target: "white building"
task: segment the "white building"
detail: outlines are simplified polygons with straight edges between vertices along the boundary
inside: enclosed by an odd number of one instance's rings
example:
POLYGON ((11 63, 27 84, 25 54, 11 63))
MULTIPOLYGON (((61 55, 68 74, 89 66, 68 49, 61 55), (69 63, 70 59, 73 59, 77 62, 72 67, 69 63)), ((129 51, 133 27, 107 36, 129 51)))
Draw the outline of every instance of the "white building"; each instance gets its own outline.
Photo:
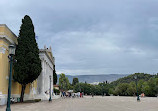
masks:
POLYGON ((39 54, 41 61, 42 67, 42 71, 40 75, 37 80, 37 93, 36 98, 38 98, 44 100, 48 100, 50 96, 49 97, 50 87, 50 76, 51 78, 51 95, 53 91, 53 72, 54 68, 55 60, 52 53, 51 48, 52 47, 48 48, 44 47, 44 49, 40 49, 40 53, 39 54))

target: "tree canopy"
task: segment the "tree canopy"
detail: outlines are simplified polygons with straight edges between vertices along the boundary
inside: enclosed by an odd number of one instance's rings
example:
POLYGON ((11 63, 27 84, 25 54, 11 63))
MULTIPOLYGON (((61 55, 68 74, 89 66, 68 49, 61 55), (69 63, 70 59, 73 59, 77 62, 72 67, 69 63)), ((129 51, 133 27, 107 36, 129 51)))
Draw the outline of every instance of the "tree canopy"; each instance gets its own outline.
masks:
POLYGON ((93 93, 95 95, 110 95, 110 94, 122 96, 132 96, 136 95, 137 91, 136 90, 136 79, 133 77, 137 75, 138 78, 137 79, 138 94, 144 93, 145 95, 150 97, 157 96, 158 94, 158 73, 157 75, 153 75, 141 73, 136 73, 131 75, 130 75, 126 77, 121 78, 115 81, 110 83, 106 82, 99 83, 98 85, 94 85, 86 83, 79 83, 73 86, 74 91, 77 92, 83 92, 88 95, 93 93))
POLYGON ((79 82, 78 78, 73 78, 72 84, 73 86, 77 84, 78 82, 79 84, 79 82))
POLYGON ((135 81, 134 75, 135 77, 137 74, 138 77, 138 81, 142 79, 146 81, 150 79, 152 77, 154 77, 154 75, 147 74, 143 73, 136 73, 134 74, 129 75, 125 77, 124 77, 112 82, 111 84, 115 86, 120 83, 129 83, 133 81, 135 81))
POLYGON ((69 89, 70 85, 68 78, 64 75, 66 74, 61 73, 59 79, 59 84, 60 90, 65 91, 69 89))

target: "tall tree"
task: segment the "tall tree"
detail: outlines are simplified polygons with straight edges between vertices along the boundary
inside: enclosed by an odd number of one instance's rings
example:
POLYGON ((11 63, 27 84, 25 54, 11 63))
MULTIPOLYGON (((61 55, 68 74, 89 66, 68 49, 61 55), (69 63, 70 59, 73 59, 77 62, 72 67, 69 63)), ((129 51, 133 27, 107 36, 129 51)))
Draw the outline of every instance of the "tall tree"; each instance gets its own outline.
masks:
POLYGON ((70 84, 68 78, 64 75, 66 74, 61 73, 59 79, 59 84, 60 90, 61 90, 65 91, 69 89, 70 84))
POLYGON ((24 15, 26 16, 22 19, 22 26, 21 24, 18 40, 18 44, 16 49, 15 58, 17 61, 18 62, 14 64, 14 68, 15 72, 13 77, 15 81, 16 81, 22 85, 21 95, 20 97, 20 101, 23 102, 24 94, 26 86, 29 83, 31 83, 38 78, 42 69, 41 65, 41 61, 39 57, 39 51, 37 43, 35 37, 34 26, 31 19, 28 15, 24 15))
POLYGON ((54 66, 53 75, 53 84, 55 85, 57 82, 57 76, 55 68, 55 64, 54 66))
POLYGON ((73 78, 72 85, 75 86, 78 82, 79 84, 79 82, 78 78, 73 78))

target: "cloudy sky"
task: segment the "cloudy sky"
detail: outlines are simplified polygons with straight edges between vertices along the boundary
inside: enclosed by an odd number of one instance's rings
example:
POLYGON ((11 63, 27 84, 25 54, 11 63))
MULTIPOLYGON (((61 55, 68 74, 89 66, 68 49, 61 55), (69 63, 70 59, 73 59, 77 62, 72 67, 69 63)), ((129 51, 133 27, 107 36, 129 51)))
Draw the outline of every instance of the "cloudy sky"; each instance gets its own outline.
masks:
POLYGON ((21 23, 21 19, 27 14, 32 18, 35 28, 36 35, 38 36, 37 43, 38 41, 39 48, 43 48, 45 44, 46 45, 52 47, 53 54, 56 60, 56 67, 57 73, 75 74, 79 75, 84 74, 129 74, 137 72, 142 72, 149 73, 153 74, 158 72, 158 0, 24 0, 0 0, 0 24, 5 24, 17 35, 18 35, 21 23))

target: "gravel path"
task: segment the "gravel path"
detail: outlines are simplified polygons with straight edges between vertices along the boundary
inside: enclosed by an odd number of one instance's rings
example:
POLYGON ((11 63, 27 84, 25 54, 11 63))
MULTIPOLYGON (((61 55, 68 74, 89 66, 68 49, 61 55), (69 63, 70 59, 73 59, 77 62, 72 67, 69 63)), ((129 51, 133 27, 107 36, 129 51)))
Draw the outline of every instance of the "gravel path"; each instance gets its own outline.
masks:
MULTIPOLYGON (((68 98, 64 99, 60 98, 61 99, 54 100, 50 103, 51 102, 45 101, 37 103, 31 103, 15 104, 11 105, 11 111, 158 111, 158 98, 141 98, 141 101, 139 102, 136 101, 136 97, 116 97, 112 96, 108 97, 101 97, 95 96, 94 98, 86 96, 87 97, 81 98, 68 98)), ((0 106, 0 111, 5 111, 6 106, 0 106)))

